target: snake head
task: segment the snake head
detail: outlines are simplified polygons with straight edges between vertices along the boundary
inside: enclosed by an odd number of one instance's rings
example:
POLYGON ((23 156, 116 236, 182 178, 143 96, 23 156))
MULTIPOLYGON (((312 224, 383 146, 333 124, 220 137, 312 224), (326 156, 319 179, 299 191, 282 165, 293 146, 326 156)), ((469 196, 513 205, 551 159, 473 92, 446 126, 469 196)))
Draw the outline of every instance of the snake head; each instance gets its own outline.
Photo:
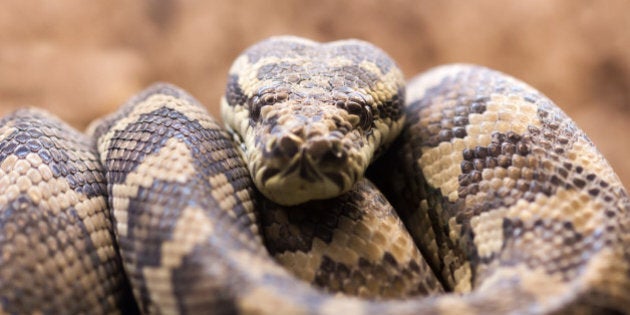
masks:
POLYGON ((221 110, 227 128, 238 134, 249 169, 256 186, 266 197, 282 205, 294 205, 311 200, 332 198, 348 191, 360 179, 378 151, 382 151, 399 133, 403 125, 404 87, 403 75, 392 60, 383 51, 368 43, 356 40, 346 40, 322 44, 301 38, 284 36, 268 39, 252 46, 239 56, 230 69, 227 87, 221 110))

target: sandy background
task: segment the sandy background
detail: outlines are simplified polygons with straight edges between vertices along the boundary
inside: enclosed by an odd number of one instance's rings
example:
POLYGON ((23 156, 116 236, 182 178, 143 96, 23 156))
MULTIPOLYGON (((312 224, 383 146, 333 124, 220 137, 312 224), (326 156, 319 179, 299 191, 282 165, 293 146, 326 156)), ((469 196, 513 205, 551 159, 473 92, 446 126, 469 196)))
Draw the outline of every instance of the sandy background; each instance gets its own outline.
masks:
POLYGON ((585 1, 411 1, 323 0, 301 1, 181 1, 158 0, 129 2, 117 1, 72 1, 4 2, 0 7, 0 116, 24 105, 44 107, 78 128, 83 128, 94 118, 114 110, 130 96, 152 82, 160 80, 175 83, 192 93, 216 115, 228 68, 239 52, 256 41, 275 34, 294 34, 323 41, 352 37, 368 40, 383 48, 396 59, 408 77, 436 65, 452 62, 471 62, 499 69, 522 79, 541 90, 567 111, 590 136, 613 165, 627 187, 630 187, 630 44, 630 2, 622 0, 585 1))

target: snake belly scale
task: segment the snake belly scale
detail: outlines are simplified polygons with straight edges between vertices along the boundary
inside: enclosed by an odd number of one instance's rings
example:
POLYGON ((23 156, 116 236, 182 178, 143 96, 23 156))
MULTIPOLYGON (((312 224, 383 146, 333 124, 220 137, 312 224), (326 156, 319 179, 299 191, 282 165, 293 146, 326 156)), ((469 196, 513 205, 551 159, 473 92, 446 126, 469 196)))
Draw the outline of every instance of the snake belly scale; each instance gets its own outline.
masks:
POLYGON ((42 110, 22 110, 0 120, 0 313, 15 313, 280 314, 630 314, 630 198, 614 172, 586 135, 560 109, 538 91, 510 76, 480 66, 448 65, 430 70, 405 83, 395 63, 381 50, 357 39, 324 44, 286 36, 272 38, 252 46, 237 58, 230 71, 222 111, 225 129, 191 96, 173 85, 157 84, 133 97, 115 113, 94 122, 84 136, 42 110))

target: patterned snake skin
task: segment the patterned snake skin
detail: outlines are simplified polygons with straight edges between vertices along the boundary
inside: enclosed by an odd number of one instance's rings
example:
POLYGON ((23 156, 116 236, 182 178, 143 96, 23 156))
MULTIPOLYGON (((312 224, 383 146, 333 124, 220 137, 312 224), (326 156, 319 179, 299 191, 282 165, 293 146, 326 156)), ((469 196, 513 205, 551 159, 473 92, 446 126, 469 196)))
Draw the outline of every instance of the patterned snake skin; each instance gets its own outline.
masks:
POLYGON ((386 54, 369 44, 355 40, 321 44, 293 37, 279 37, 254 45, 237 59, 230 73, 222 111, 228 129, 221 127, 192 96, 173 86, 159 83, 134 96, 119 111, 90 125, 87 137, 40 110, 21 110, 0 120, 0 313, 58 313, 365 314, 630 314, 630 197, 609 165, 581 130, 545 96, 518 80, 482 67, 452 64, 427 71, 403 85, 399 70, 386 54))

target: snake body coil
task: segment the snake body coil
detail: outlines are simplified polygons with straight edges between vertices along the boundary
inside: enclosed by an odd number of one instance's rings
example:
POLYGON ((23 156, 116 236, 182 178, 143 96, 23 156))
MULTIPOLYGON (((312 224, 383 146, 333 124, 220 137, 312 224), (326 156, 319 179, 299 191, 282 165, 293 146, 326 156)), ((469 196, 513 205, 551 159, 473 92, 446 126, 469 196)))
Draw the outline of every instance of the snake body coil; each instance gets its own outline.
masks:
POLYGON ((322 45, 293 37, 281 37, 259 44, 239 57, 231 70, 223 111, 230 133, 217 124, 196 100, 176 87, 160 83, 138 94, 117 112, 92 124, 89 131, 92 141, 39 111, 22 111, 0 120, 0 311, 10 313, 111 313, 134 310, 123 276, 118 249, 138 307, 143 313, 288 314, 487 314, 630 313, 626 295, 630 290, 630 199, 616 175, 583 132, 547 98, 520 81, 483 67, 456 65, 435 68, 408 82, 405 97, 399 71, 383 52, 359 40, 322 45), (374 153, 382 155, 367 173, 376 186, 362 176, 374 153), (114 220, 109 221, 104 198, 114 220))
POLYGON ((102 167, 89 138, 40 110, 21 110, 0 120, 0 313, 114 313, 125 305, 130 297, 116 245, 106 199, 106 184, 102 167))

